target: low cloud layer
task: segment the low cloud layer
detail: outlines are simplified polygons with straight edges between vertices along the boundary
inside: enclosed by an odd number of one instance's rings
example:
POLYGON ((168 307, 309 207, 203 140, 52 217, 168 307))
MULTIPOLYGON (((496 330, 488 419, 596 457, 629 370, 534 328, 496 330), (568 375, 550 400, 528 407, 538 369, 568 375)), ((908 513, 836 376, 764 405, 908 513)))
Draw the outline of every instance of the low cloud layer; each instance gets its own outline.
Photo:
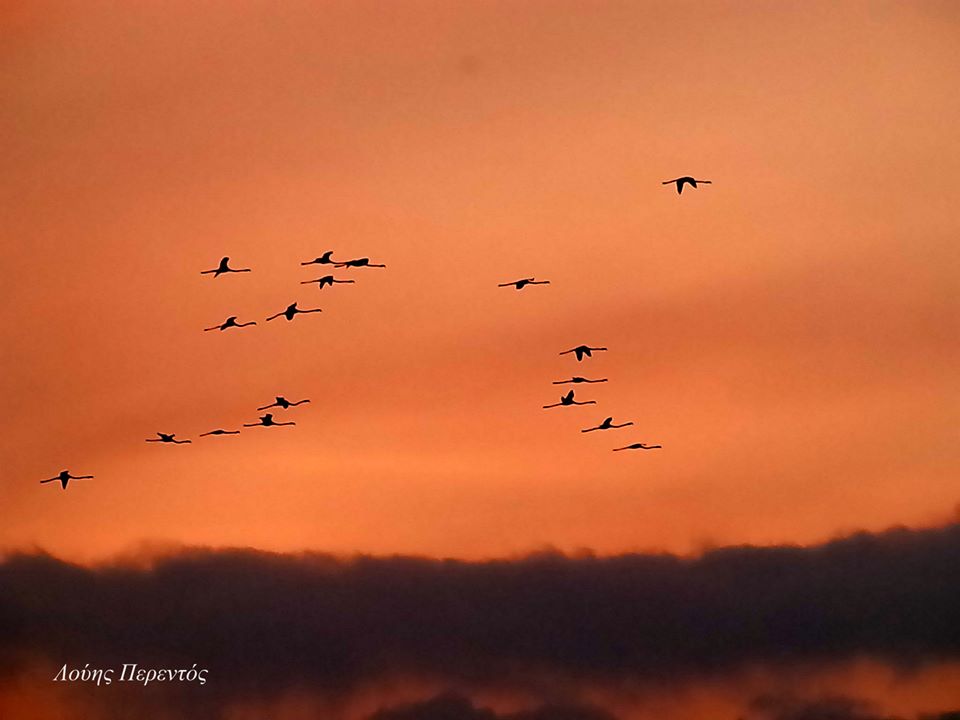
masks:
POLYGON ((753 699, 750 710, 764 720, 896 720, 895 718, 884 716, 870 703, 859 699, 842 696, 831 696, 815 699, 800 698, 790 695, 766 695, 753 699))
POLYGON ((514 713, 499 714, 492 709, 476 706, 466 697, 455 694, 444 694, 423 701, 381 710, 373 714, 368 720, 617 720, 614 716, 600 708, 584 705, 544 705, 538 708, 514 713))
POLYGON ((680 681, 707 674, 731 672, 748 665, 841 661, 866 656, 899 665, 960 658, 960 524, 941 528, 861 534, 815 547, 722 548, 690 560, 670 555, 634 554, 611 557, 570 557, 548 554, 512 560, 465 562, 402 557, 338 559, 321 555, 279 555, 246 550, 187 550, 155 560, 149 565, 74 566, 42 554, 11 554, 0 566, 0 662, 7 671, 42 659, 59 668, 64 663, 107 667, 132 662, 159 667, 207 667, 210 679, 203 693, 266 694, 303 684, 333 694, 390 676, 419 676, 442 682, 521 686, 548 677, 592 681, 620 678, 680 681))
MULTIPOLYGON (((367 720, 618 720, 604 709, 589 705, 544 705, 530 710, 500 714, 491 709, 475 705, 469 698, 456 694, 443 694, 423 701, 380 710, 367 720)), ((907 720, 882 714, 872 703, 861 699, 842 696, 828 696, 816 698, 806 698, 789 695, 764 695, 754 699, 748 710, 750 717, 762 720, 907 720)), ((960 720, 960 710, 921 715, 914 720, 960 720)))
MULTIPOLYGON (((754 699, 750 706, 751 714, 764 720, 905 720, 884 714, 872 703, 865 700, 843 696, 828 696, 814 699, 797 697, 792 695, 764 695, 754 699)), ((940 713, 919 715, 915 720, 960 720, 960 709, 940 713)))

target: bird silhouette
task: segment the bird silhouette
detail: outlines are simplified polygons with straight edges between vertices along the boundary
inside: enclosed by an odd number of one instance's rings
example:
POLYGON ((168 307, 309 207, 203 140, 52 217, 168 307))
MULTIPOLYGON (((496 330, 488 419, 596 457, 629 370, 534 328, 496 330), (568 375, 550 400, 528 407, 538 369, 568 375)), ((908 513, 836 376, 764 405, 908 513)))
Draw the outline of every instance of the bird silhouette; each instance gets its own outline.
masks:
POLYGON ((240 434, 240 430, 234 431, 229 431, 221 429, 217 429, 204 433, 200 434, 199 437, 211 436, 212 435, 223 435, 240 434))
POLYGON ((276 426, 295 425, 296 423, 291 421, 289 422, 274 422, 272 414, 268 413, 260 417, 260 422, 251 424, 244 424, 243 427, 255 427, 260 426, 269 427, 276 426))
POLYGON ((386 264, 372 264, 369 258, 365 257, 363 258, 355 259, 343 262, 335 263, 335 267, 370 267, 385 268, 386 264))
POLYGON ((608 382, 608 379, 605 378, 601 379, 589 379, 578 376, 574 376, 567 380, 561 381, 555 381, 551 384, 559 385, 560 384, 566 384, 595 383, 599 383, 608 382))
POLYGON ((333 284, 350 283, 355 283, 355 280, 349 279, 343 280, 334 278, 334 275, 328 275, 309 281, 303 281, 299 284, 307 284, 318 283, 319 289, 323 289, 326 286, 332 286, 333 284))
POLYGON ((676 184, 678 194, 681 194, 685 184, 688 184, 696 190, 698 183, 708 184, 712 184, 712 181, 708 180, 696 180, 695 178, 688 176, 685 176, 675 179, 662 182, 663 185, 676 184))
POLYGON ((577 361, 581 361, 585 357, 592 357, 592 351, 605 351, 608 349, 604 347, 592 347, 585 345, 581 345, 558 354, 562 355, 571 353, 575 353, 577 361))
POLYGON ((594 400, 580 402, 574 399, 574 390, 571 390, 560 398, 560 402, 543 406, 544 410, 545 409, 561 406, 596 404, 594 400))
POLYGON ((598 430, 603 430, 620 428, 633 425, 633 422, 628 422, 621 424, 613 424, 613 420, 612 416, 606 418, 597 426, 590 428, 581 430, 582 433, 592 432, 598 430))
POLYGON ((228 264, 230 259, 228 256, 224 256, 221 260, 217 268, 200 272, 203 274, 214 274, 214 278, 226 273, 234 273, 251 272, 250 268, 242 269, 236 269, 230 268, 228 264))
POLYGON ((614 451, 629 450, 635 450, 639 449, 646 450, 659 449, 663 446, 659 445, 646 445, 642 443, 635 443, 630 445, 619 448, 615 448, 614 451))
POLYGON ((278 407, 283 409, 287 409, 302 404, 310 402, 309 398, 294 402, 289 401, 282 396, 276 396, 275 402, 269 405, 257 408, 258 411, 262 411, 274 407, 278 407))
POLYGON ((322 309, 314 309, 302 310, 297 307, 297 303, 295 302, 287 307, 285 310, 267 318, 266 321, 270 321, 279 317, 284 316, 288 321, 292 321, 295 315, 300 314, 304 314, 322 312, 322 309))
POLYGON ((222 324, 203 329, 206 331, 218 330, 223 331, 232 327, 239 328, 258 324, 254 321, 243 323, 236 323, 237 316, 229 316, 222 324))
POLYGON ((322 255, 310 261, 302 262, 301 263, 302 266, 307 266, 313 264, 334 264, 338 261, 335 261, 331 258, 333 250, 328 250, 322 255))
POLYGON ((550 281, 537 281, 533 278, 524 278, 516 281, 498 284, 498 287, 515 287, 516 290, 520 290, 529 285, 535 285, 550 284, 550 281))
POLYGON ((191 443, 191 440, 175 440, 175 433, 168 434, 157 432, 158 438, 145 440, 145 442, 157 442, 179 444, 191 443))
POLYGON ((39 481, 42 484, 56 481, 60 482, 63 490, 66 490, 70 480, 87 479, 93 479, 93 475, 85 476, 72 476, 68 470, 63 470, 56 476, 52 478, 39 481))

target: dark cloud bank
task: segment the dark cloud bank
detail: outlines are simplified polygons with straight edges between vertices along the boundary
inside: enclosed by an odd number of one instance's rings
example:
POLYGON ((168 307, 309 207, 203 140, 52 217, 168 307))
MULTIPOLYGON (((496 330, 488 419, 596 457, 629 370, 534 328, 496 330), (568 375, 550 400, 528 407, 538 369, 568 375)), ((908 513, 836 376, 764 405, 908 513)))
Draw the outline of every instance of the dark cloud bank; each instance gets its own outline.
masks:
MULTIPOLYGON (((544 705, 536 709, 513 713, 499 714, 490 709, 475 706, 468 698, 454 694, 444 694, 425 701, 383 710, 372 715, 368 720, 616 720, 615 716, 600 708, 587 705, 544 705)), ((814 699, 807 699, 781 695, 769 695, 755 698, 748 708, 750 716, 768 720, 905 720, 880 714, 869 702, 853 698, 832 696, 814 699)), ((960 720, 960 710, 920 716, 916 720, 960 720)))
POLYGON ((499 714, 490 709, 475 706, 468 698, 455 694, 444 694, 425 701, 381 710, 372 715, 368 720, 617 720, 614 716, 602 709, 585 705, 544 705, 537 709, 513 713, 499 714))
MULTIPOLYGON (((734 671, 750 664, 822 663, 868 656, 900 666, 960 658, 960 523, 940 528, 864 533, 814 547, 730 547, 692 558, 650 554, 592 557, 542 554, 514 560, 467 562, 402 557, 338 559, 322 555, 280 555, 247 550, 187 550, 141 565, 75 566, 42 554, 13 554, 0 563, 0 673, 10 676, 43 662, 108 668, 130 661, 160 667, 189 667, 195 662, 209 669, 209 684, 193 691, 223 699, 270 695, 298 685, 329 693, 346 692, 383 677, 418 676, 451 686, 537 687, 543 678, 600 681, 622 678, 663 683, 734 671)), ((443 703, 469 701, 445 694, 425 705, 381 711, 376 720, 497 719, 486 709, 443 715, 443 703)), ((503 716, 508 720, 610 720, 603 709, 545 706, 539 714, 503 716)))
MULTIPOLYGON (((870 703, 860 699, 838 696, 830 696, 814 699, 806 699, 788 695, 766 695, 754 699, 750 707, 751 713, 765 720, 904 720, 882 714, 870 703)), ((960 720, 960 710, 933 714, 926 714, 918 716, 917 720, 960 720)))

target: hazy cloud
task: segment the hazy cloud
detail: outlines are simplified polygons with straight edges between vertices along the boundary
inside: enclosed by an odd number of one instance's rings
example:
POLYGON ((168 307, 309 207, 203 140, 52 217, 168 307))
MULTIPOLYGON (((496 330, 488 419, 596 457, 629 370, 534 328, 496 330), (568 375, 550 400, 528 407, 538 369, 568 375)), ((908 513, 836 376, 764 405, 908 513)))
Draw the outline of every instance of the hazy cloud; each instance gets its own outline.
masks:
POLYGON ((751 705, 751 709, 767 720, 896 720, 880 714, 872 704, 864 700, 842 696, 831 696, 815 699, 800 698, 792 695, 764 695, 754 699, 751 705))
POLYGON ((195 662, 209 669, 210 687, 227 694, 272 692, 300 684, 338 693, 377 678, 407 674, 490 685, 532 683, 538 678, 676 680, 735 670, 748 664, 834 661, 869 656, 899 665, 960 657, 960 524, 941 528, 861 534, 815 547, 728 547, 694 558, 644 553, 605 557, 542 554, 519 559, 475 562, 402 557, 338 559, 318 554, 284 555, 245 550, 192 549, 158 559, 147 565, 75 566, 45 555, 13 554, 0 565, 0 660, 9 665, 39 654, 54 663, 113 665, 130 661, 179 668, 195 662))
POLYGON ((369 720, 615 720, 614 716, 599 708, 583 705, 544 705, 535 709, 513 713, 499 714, 490 709, 477 707, 466 697, 455 694, 444 694, 423 701, 381 710, 373 714, 369 720))

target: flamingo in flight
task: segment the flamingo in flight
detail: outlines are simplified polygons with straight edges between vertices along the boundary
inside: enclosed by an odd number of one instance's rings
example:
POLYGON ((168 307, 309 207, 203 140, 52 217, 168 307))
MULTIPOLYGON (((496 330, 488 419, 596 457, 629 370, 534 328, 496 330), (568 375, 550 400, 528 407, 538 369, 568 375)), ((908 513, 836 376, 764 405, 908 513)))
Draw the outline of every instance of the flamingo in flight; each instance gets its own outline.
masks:
POLYGON ((660 445, 646 445, 642 443, 635 443, 630 445, 619 448, 615 448, 614 451, 631 450, 639 450, 637 449, 646 450, 659 449, 663 447, 660 445))
POLYGON ((326 286, 331 286, 336 283, 336 284, 355 283, 355 280, 349 279, 343 280, 334 278, 334 275, 327 275, 320 278, 308 281, 303 281, 299 284, 307 284, 318 283, 318 288, 322 290, 326 286))
POLYGON ((537 285, 550 284, 550 280, 544 281, 536 281, 535 278, 524 278, 516 281, 498 284, 498 287, 515 287, 515 289, 519 291, 528 285, 537 285))
POLYGON ((633 422, 628 422, 621 424, 613 424, 613 419, 612 416, 606 418, 597 426, 581 430, 582 433, 592 432, 598 430, 603 430, 620 428, 633 425, 633 422))
POLYGON ((592 357, 592 351, 606 351, 607 347, 592 347, 585 345, 581 345, 558 354, 562 355, 571 353, 575 353, 577 361, 579 362, 583 360, 584 356, 588 357, 592 357))
POLYGON ((157 432, 158 438, 152 439, 146 439, 145 442, 157 442, 179 444, 191 443, 191 440, 175 440, 175 433, 168 434, 159 432, 157 432))
POLYGON ((342 262, 335 263, 335 267, 368 267, 385 268, 386 264, 372 264, 369 258, 365 257, 342 262))
POLYGON ((595 400, 585 401, 576 401, 574 398, 574 390, 571 390, 560 398, 560 402, 543 406, 544 409, 562 406, 597 404, 595 400))
POLYGON ((303 310, 298 308, 296 302, 287 307, 285 310, 267 318, 266 321, 270 321, 279 317, 283 316, 289 321, 293 320, 295 315, 300 314, 304 314, 322 312, 322 309, 311 309, 303 310))
POLYGON ((259 411, 263 411, 273 407, 278 407, 284 409, 283 410, 306 403, 310 403, 309 398, 294 402, 289 401, 282 396, 276 396, 274 403, 256 409, 259 411))
POLYGON ((57 481, 59 481, 63 490, 66 490, 70 480, 87 479, 93 479, 94 476, 90 475, 86 476, 72 476, 68 470, 63 470, 56 476, 52 478, 39 481, 42 484, 57 481))
POLYGON ((706 184, 712 184, 712 181, 708 180, 698 180, 689 176, 685 176, 662 182, 663 185, 676 184, 678 194, 681 194, 685 183, 696 189, 699 183, 706 184))
POLYGON ((214 326, 208 328, 204 328, 204 331, 218 330, 223 331, 232 328, 240 328, 258 324, 254 321, 243 323, 237 323, 237 316, 229 316, 222 324, 214 326))
POLYGON ((225 256, 221 258, 218 267, 210 270, 201 271, 201 274, 213 274, 215 278, 222 274, 231 273, 236 273, 251 272, 251 269, 247 268, 243 269, 234 269, 229 267, 229 256, 225 256))
POLYGON ((304 262, 300 262, 302 266, 307 266, 313 264, 334 264, 338 261, 332 260, 332 250, 328 250, 322 255, 312 260, 304 262))
POLYGON ((607 378, 599 379, 589 379, 579 376, 574 376, 569 379, 562 381, 555 381, 551 384, 559 385, 560 384, 565 384, 596 383, 608 382, 607 378))
POLYGON ((223 435, 227 435, 240 434, 240 430, 234 431, 229 431, 221 429, 217 429, 204 433, 200 434, 199 437, 202 437, 214 435, 222 436, 223 435))
POLYGON ((295 425, 296 423, 291 421, 289 422, 274 422, 272 413, 268 413, 260 417, 260 422, 251 424, 244 424, 243 427, 255 427, 260 426, 269 427, 278 426, 295 425))

